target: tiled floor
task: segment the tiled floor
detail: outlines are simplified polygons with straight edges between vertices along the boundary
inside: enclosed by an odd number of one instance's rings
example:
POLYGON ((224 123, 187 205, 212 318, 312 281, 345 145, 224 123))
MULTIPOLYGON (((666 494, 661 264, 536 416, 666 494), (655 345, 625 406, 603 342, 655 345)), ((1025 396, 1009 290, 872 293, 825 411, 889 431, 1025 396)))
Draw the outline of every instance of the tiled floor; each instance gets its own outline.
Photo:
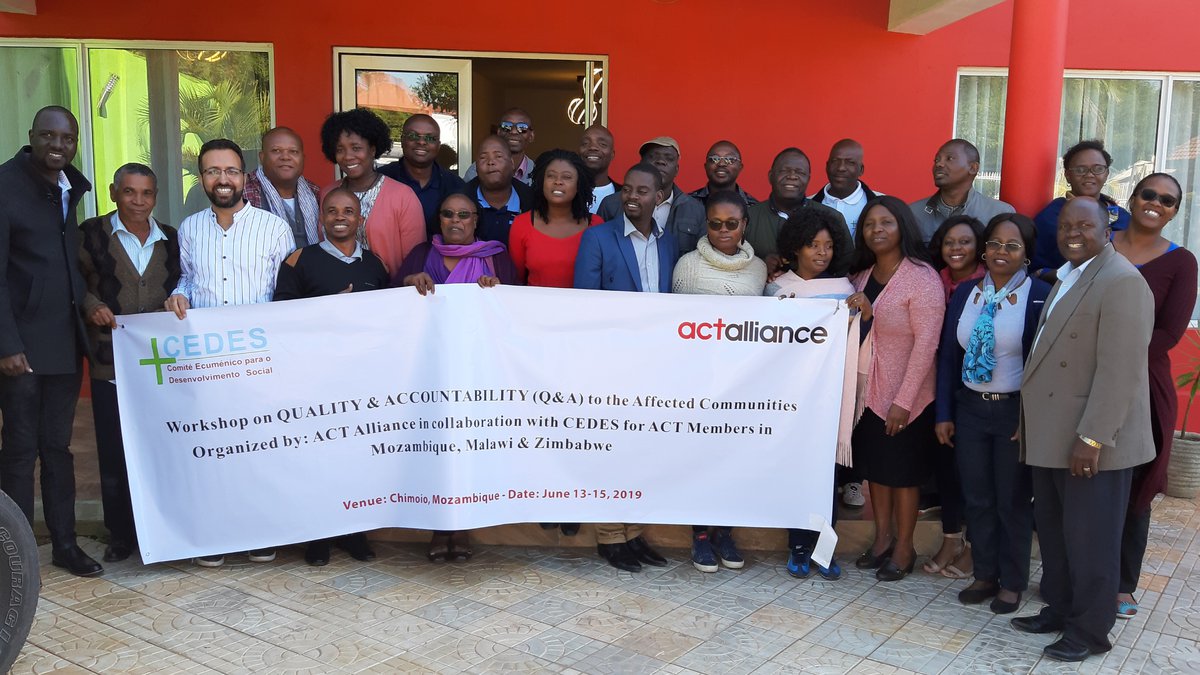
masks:
MULTIPOLYGON (((1138 618, 1117 624, 1114 651, 1078 666, 1040 660, 1040 650, 1051 638, 1018 633, 984 607, 962 607, 954 597, 963 584, 918 573, 901 582, 883 585, 849 565, 842 581, 796 580, 786 575, 782 554, 753 558, 744 570, 703 575, 692 568, 683 551, 671 551, 672 565, 635 575, 614 570, 583 549, 486 547, 467 564, 430 564, 412 544, 378 544, 379 559, 364 566, 337 552, 327 568, 306 567, 297 548, 286 549, 273 564, 249 564, 244 558, 215 571, 183 563, 144 567, 134 561, 107 567, 104 577, 82 581, 47 565, 37 620, 14 672, 179 673, 396 673, 400 672, 723 673, 1200 673, 1200 515, 1194 502, 1166 498, 1156 506, 1138 618)), ((84 547, 99 558, 102 545, 88 539, 84 547)), ((1036 611, 1038 603, 1028 599, 1022 613, 1036 611)))

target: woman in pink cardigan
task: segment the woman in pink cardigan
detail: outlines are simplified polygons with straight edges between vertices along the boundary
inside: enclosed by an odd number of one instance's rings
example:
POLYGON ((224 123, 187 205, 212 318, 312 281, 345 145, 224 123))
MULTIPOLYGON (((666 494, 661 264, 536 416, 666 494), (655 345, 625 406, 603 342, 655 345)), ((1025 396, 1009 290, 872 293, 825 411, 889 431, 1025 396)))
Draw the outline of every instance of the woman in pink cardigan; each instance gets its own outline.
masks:
POLYGON ((869 483, 876 530, 873 546, 858 558, 855 565, 861 569, 875 569, 878 581, 899 581, 912 571, 916 555, 913 540, 918 511, 919 487, 929 475, 934 432, 935 357, 946 305, 939 275, 930 264, 930 257, 909 207, 896 197, 882 196, 869 200, 855 234, 857 257, 851 271, 855 289, 866 294, 873 307, 873 320, 864 323, 859 372, 861 416, 852 435, 853 461, 869 483))
POLYGON ((357 237, 360 243, 378 257, 389 271, 393 287, 402 285, 397 273, 409 252, 418 244, 426 242, 426 226, 421 204, 410 187, 376 172, 374 161, 391 150, 392 144, 389 128, 383 120, 370 110, 358 108, 330 114, 321 127, 322 152, 329 161, 337 164, 345 178, 322 189, 322 195, 339 186, 349 188, 359 198, 363 223, 357 237))

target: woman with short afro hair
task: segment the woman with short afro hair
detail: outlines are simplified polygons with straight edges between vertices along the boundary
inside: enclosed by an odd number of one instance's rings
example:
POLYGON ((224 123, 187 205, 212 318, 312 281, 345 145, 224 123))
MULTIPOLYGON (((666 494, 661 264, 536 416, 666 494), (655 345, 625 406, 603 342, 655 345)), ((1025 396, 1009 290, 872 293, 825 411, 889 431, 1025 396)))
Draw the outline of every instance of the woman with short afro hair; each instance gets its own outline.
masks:
POLYGON ((420 202, 410 187, 376 172, 375 161, 392 149, 390 130, 384 121, 371 111, 363 108, 331 113, 322 125, 320 134, 323 155, 340 168, 343 178, 338 182, 325 187, 324 192, 340 186, 351 190, 361 201, 362 224, 357 238, 364 247, 372 251, 386 266, 395 286, 401 285, 396 276, 404 259, 415 246, 426 241, 425 221, 420 202))

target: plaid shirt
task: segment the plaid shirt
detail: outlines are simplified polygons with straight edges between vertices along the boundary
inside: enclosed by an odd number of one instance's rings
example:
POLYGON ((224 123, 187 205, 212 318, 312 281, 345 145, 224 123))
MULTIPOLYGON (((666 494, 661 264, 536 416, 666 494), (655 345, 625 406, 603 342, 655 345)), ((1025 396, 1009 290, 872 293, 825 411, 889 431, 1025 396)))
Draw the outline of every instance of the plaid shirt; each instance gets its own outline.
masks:
MULTIPOLYGON (((268 206, 262 192, 262 187, 257 176, 257 172, 248 172, 246 175, 243 194, 244 201, 257 208, 268 210, 268 206)), ((302 177, 299 179, 304 181, 317 198, 319 205, 321 197, 320 188, 315 184, 302 177)), ((286 219, 286 214, 275 214, 278 215, 286 219)))

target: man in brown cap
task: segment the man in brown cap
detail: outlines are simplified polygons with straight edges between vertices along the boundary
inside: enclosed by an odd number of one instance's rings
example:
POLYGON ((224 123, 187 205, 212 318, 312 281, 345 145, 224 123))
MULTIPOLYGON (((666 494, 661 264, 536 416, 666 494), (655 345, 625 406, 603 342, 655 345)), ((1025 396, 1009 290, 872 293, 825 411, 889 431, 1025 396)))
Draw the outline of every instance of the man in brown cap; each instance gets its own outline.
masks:
MULTIPOLYGON (((680 151, 678 142, 671 137, 661 136, 643 143, 639 151, 642 160, 656 167, 663 174, 665 200, 655 207, 653 217, 656 224, 674 235, 678 243, 680 255, 695 250, 698 239, 705 234, 705 210, 702 203, 681 190, 675 183, 679 169, 680 151)), ((619 193, 604 198, 598 214, 607 221, 619 218, 623 212, 619 193)))

